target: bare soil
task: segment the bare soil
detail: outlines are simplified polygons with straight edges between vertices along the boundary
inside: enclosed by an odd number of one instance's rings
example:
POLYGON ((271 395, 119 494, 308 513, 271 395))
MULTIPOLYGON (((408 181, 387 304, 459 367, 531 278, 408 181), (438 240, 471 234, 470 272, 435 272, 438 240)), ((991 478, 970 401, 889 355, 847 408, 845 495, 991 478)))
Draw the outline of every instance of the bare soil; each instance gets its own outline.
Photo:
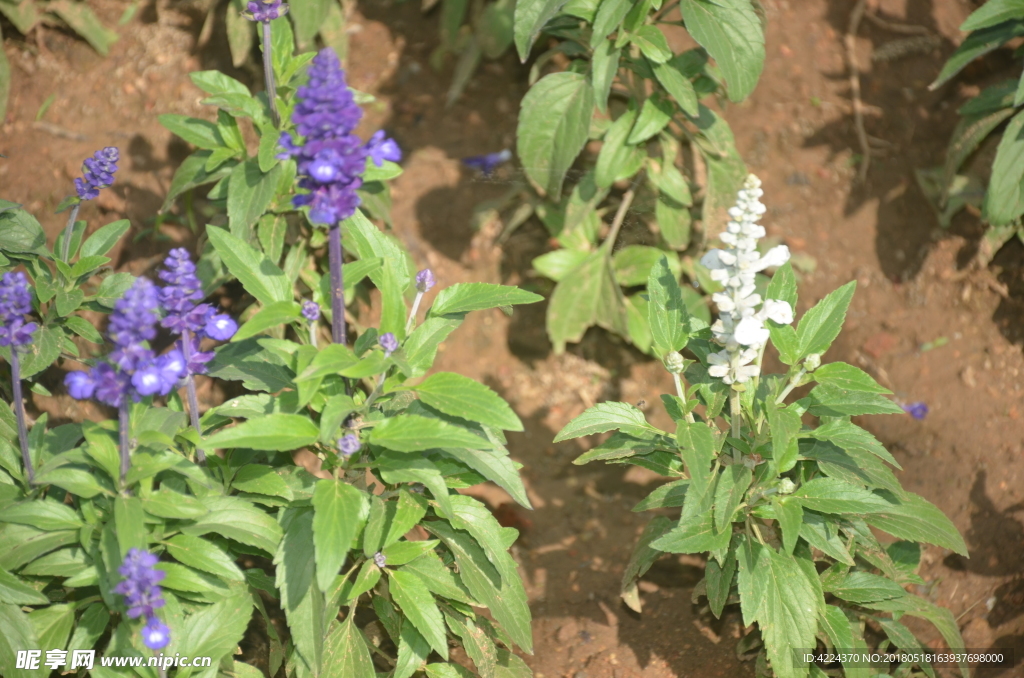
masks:
MULTIPOLYGON (((977 216, 965 211, 944 231, 915 181, 914 169, 940 165, 960 104, 988 82, 1020 73, 1010 58, 996 57, 933 93, 926 88, 962 37, 956 28, 975 6, 963 0, 873 0, 867 10, 889 22, 926 28, 930 42, 892 44, 909 36, 864 20, 855 43, 869 135, 878 140, 866 183, 856 181, 858 153, 843 46, 852 0, 764 0, 768 57, 763 77, 749 102, 724 109, 746 160, 765 183, 768 232, 802 256, 800 312, 849 279, 859 281, 845 332, 826 358, 861 365, 905 402, 924 401, 931 410, 923 421, 897 416, 863 418, 903 466, 903 485, 941 506, 967 538, 970 560, 931 546, 925 553, 920 594, 954 611, 969 648, 1014 648, 1018 665, 978 676, 1024 676, 1024 488, 1022 472, 1024 246, 1012 242, 983 270, 969 268, 983 230, 977 216)), ((504 523, 522 530, 515 549, 533 606, 536 652, 528 660, 538 678, 642 678, 753 676, 753 664, 738 661, 734 647, 743 631, 737 613, 716 621, 690 594, 702 575, 703 561, 688 556, 660 560, 642 582, 643 615, 630 612, 618 599, 619 581, 634 540, 648 518, 629 511, 659 480, 621 467, 572 465, 581 443, 550 444, 554 433, 586 407, 607 398, 641 402, 654 423, 668 424, 657 397, 672 387, 662 368, 617 339, 595 330, 563 356, 554 356, 543 331, 544 307, 538 304, 507 318, 499 312, 476 314, 442 346, 437 367, 482 379, 514 404, 527 430, 509 437, 513 456, 522 463, 535 511, 518 509, 495 487, 480 492, 504 523)), ((187 73, 217 67, 258 88, 261 79, 255 63, 233 70, 221 20, 208 41, 198 44, 204 16, 192 4, 159 0, 118 30, 122 38, 104 59, 72 36, 47 28, 3 44, 15 74, 10 107, 0 130, 0 194, 28 206, 54 238, 64 223, 52 210, 69 191, 82 159, 104 145, 117 145, 126 157, 115 188, 81 210, 93 228, 116 218, 129 217, 134 227, 118 255, 119 266, 138 274, 151 270, 171 246, 196 242, 183 219, 155 220, 175 167, 189 150, 157 124, 156 115, 171 112, 210 117, 187 73)), ((394 184, 394 228, 420 265, 432 267, 442 284, 486 280, 545 290, 545 281, 530 274, 530 259, 551 248, 542 225, 529 221, 498 246, 504 223, 476 208, 514 189, 521 176, 511 164, 487 181, 461 166, 459 158, 513 147, 518 102, 527 89, 527 70, 511 55, 483 65, 451 109, 443 105, 455 64, 450 57, 438 73, 429 64, 438 36, 437 13, 422 16, 418 4, 363 0, 351 28, 351 85, 378 95, 364 128, 385 127, 406 150, 405 173, 394 184)), ((59 374, 53 374, 54 398, 34 395, 34 410, 77 419, 98 413, 59 394, 59 374)), ((98 0, 91 3, 109 26, 115 24, 127 2, 98 0)), ((222 396, 207 387, 205 406, 222 396)))

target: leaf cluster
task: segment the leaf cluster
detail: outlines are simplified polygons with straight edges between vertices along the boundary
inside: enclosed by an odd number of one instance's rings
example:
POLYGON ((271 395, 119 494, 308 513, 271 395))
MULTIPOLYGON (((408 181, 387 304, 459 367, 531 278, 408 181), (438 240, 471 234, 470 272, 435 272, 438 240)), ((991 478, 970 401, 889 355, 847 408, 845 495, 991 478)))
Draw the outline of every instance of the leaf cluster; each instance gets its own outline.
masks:
MULTIPOLYGON (((795 328, 769 322, 772 342, 789 371, 786 375, 768 375, 731 387, 708 375, 711 334, 705 323, 689 315, 665 258, 648 280, 650 323, 659 352, 687 350, 691 355, 676 393, 661 398, 677 429, 665 432, 648 423, 642 411, 625 403, 600 403, 581 414, 556 435, 556 442, 611 431, 611 435, 576 459, 577 465, 600 459, 608 463, 637 465, 671 478, 632 509, 656 513, 637 543, 623 577, 622 597, 634 610, 642 609, 637 580, 665 553, 708 555, 705 578, 695 589, 694 600, 705 596, 711 611, 719 617, 726 605, 738 603, 746 626, 757 624, 757 632, 741 640, 742 652, 756 651, 778 678, 824 676, 819 667, 800 662, 792 650, 820 645, 845 651, 866 647, 866 628, 884 634, 892 646, 911 651, 923 646, 899 619, 906 614, 932 621, 952 649, 964 647, 953 614, 906 590, 906 585, 923 583, 915 573, 922 543, 934 544, 966 555, 965 543, 945 514, 924 499, 903 489, 890 467, 900 466, 873 435, 853 422, 854 416, 902 412, 886 395, 890 393, 859 368, 840 362, 816 366, 839 333, 853 293, 854 282, 837 289, 804 314, 795 328), (785 399, 794 386, 814 384, 806 396, 787 404, 785 399), (874 534, 876 528, 899 540, 885 547, 874 534)), ((798 292, 788 263, 773 276, 765 298, 785 300, 795 306, 798 292)), ((887 674, 887 666, 844 668, 847 676, 887 674)), ((899 666, 894 675, 907 675, 913 666, 899 666)))

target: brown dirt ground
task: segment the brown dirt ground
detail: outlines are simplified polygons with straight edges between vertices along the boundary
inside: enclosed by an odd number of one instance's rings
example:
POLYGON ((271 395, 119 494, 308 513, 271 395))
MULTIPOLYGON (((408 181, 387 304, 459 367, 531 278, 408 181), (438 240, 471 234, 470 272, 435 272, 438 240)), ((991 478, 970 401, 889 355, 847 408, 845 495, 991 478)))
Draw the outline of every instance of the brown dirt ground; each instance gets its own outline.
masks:
MULTIPOLYGON (((940 164, 959 104, 983 83, 1015 75, 1011 61, 994 59, 934 93, 926 89, 962 36, 956 28, 974 6, 963 0, 877 0, 867 5, 888 21, 924 27, 935 38, 927 50, 872 62, 872 53, 904 36, 865 21, 856 40, 869 134, 881 140, 865 186, 855 180, 856 141, 842 43, 852 0, 762 0, 767 24, 768 64, 752 100, 725 110, 744 156, 765 183, 768 231, 804 256, 800 311, 851 278, 859 282, 845 332, 826 358, 861 365, 905 401, 925 401, 932 410, 925 420, 871 416, 862 422, 885 442, 903 466, 902 482, 942 507, 965 535, 972 557, 966 559, 929 547, 921 573, 929 583, 920 593, 954 610, 970 648, 1015 648, 1018 665, 978 676, 1024 676, 1024 541, 1021 431, 1024 247, 1011 243, 985 271, 965 268, 978 246, 982 226, 966 212, 942 231, 914 179, 914 169, 940 164), (921 345, 943 337, 948 344, 922 352, 921 345)), ((643 400, 654 423, 668 421, 654 402, 671 387, 662 369, 614 338, 594 330, 564 356, 554 356, 543 332, 543 307, 520 309, 511 320, 499 313, 477 314, 442 347, 438 367, 482 379, 515 404, 527 432, 509 437, 513 454, 523 465, 535 512, 512 509, 500 490, 481 493, 503 520, 524 532, 515 548, 534 608, 536 653, 529 661, 538 678, 642 678, 753 676, 753 664, 738 662, 733 647, 742 630, 736 613, 717 621, 689 598, 704 566, 696 557, 664 558, 644 577, 644 614, 631 613, 618 599, 619 580, 632 544, 647 518, 628 511, 658 480, 620 467, 574 466, 580 443, 550 444, 553 434, 587 406, 605 399, 643 400)), ((51 29, 3 45, 14 71, 11 105, 0 129, 0 193, 27 205, 53 237, 64 224, 52 209, 70 190, 81 160, 103 145, 118 145, 126 157, 115 189, 81 211, 93 228, 126 215, 134 226, 118 262, 137 274, 151 268, 172 244, 195 242, 187 227, 172 219, 148 234, 174 169, 189 150, 158 125, 156 115, 171 112, 207 116, 186 73, 216 67, 258 87, 256 66, 231 69, 221 21, 208 42, 197 46, 203 17, 192 4, 162 0, 139 11, 107 58, 100 58, 79 40, 51 29), (51 94, 56 98, 39 121, 36 113, 51 94)), ((474 208, 514 187, 517 172, 507 166, 488 182, 461 168, 458 158, 513 147, 516 115, 528 72, 511 56, 483 65, 452 109, 442 106, 454 64, 449 60, 439 74, 428 64, 437 36, 437 15, 421 16, 417 3, 362 2, 351 30, 351 84, 379 95, 365 128, 386 127, 406 150, 405 173, 394 185, 394 227, 420 265, 431 265, 441 282, 486 281, 545 287, 529 270, 529 261, 549 247, 541 225, 529 221, 498 248, 502 222, 485 214, 473 228, 474 208)), ((34 398, 35 409, 74 419, 95 414, 60 395, 34 398)), ((109 26, 115 23, 128 2, 97 0, 92 3, 109 26)), ((207 405, 221 396, 207 390, 207 405)))

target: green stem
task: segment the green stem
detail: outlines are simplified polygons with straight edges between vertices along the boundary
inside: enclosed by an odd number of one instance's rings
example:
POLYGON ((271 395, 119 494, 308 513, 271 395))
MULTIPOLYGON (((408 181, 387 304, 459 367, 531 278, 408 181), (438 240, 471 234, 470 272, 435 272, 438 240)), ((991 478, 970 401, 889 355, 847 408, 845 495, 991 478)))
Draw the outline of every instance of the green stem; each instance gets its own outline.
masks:
POLYGON ((775 404, 778 405, 783 403, 785 399, 796 387, 799 382, 806 373, 806 369, 800 368, 800 370, 792 377, 787 385, 776 399, 775 404))
POLYGON ((62 262, 69 263, 71 243, 74 227, 80 207, 80 203, 76 203, 71 210, 64 234, 64 238, 62 246, 62 262))
MULTIPOLYGON (((190 417, 192 425, 201 442, 202 439, 202 431, 199 419, 199 410, 194 377, 190 371, 188 371, 185 378, 190 417)), ((190 332, 186 329, 182 334, 183 357, 187 366, 190 362, 191 356, 191 339, 190 332)), ((204 465, 206 460, 205 450, 197 446, 196 453, 197 461, 199 465, 204 465)))
POLYGON ((631 188, 625 193, 614 217, 609 233, 602 246, 607 248, 609 251, 613 248, 619 232, 624 221, 625 216, 635 196, 635 191, 631 188))
MULTIPOLYGON (((731 436, 736 439, 740 439, 741 435, 741 414, 740 391, 730 390, 730 414, 731 436)), ((740 450, 734 447, 733 454, 735 461, 739 462, 741 459, 741 454, 740 450)))
POLYGON ((409 314, 405 329, 406 337, 412 331, 421 301, 425 293, 417 291, 411 310, 409 314))
POLYGON ((18 354, 18 347, 12 343, 10 347, 11 351, 11 358, 12 388, 19 438, 20 447, 24 465, 27 483, 30 487, 34 482, 34 470, 29 450, 27 428, 23 399, 20 370, 20 360, 18 354))
MULTIPOLYGON (((685 391, 681 377, 678 373, 672 373, 673 379, 678 397, 683 401, 684 408, 686 406, 687 398, 686 400, 685 391)), ((693 412, 687 412, 685 416, 687 423, 696 423, 692 413, 693 412)))
POLYGON ((276 99, 276 86, 273 68, 271 49, 271 29, 269 21, 263 21, 262 26, 263 65, 264 67, 266 88, 270 109, 273 124, 275 128, 280 128, 280 116, 277 108, 276 99))

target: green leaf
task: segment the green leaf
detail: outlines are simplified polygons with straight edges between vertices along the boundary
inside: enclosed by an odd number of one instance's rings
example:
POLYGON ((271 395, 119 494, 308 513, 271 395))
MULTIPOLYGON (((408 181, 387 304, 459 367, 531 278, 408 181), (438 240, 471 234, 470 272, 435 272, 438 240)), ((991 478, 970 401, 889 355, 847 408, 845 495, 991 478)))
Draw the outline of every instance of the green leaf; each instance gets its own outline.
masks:
POLYGON ((863 415, 868 414, 897 414, 902 413, 902 409, 891 400, 881 395, 858 390, 848 390, 829 383, 824 383, 817 386, 812 390, 809 399, 808 411, 815 416, 830 416, 834 417, 863 415))
POLYGON ((103 337, 93 325, 84 319, 77 316, 68 316, 65 321, 65 326, 70 329, 76 334, 95 344, 103 344, 103 337))
POLYGON ((612 430, 620 430, 624 433, 642 438, 652 433, 662 433, 647 422, 642 411, 633 406, 619 402, 606 402, 591 407, 568 423, 556 436, 553 442, 557 443, 562 441, 612 430))
POLYGON ((559 282, 580 265, 588 256, 588 252, 575 249, 558 249, 535 258, 532 262, 533 268, 539 273, 555 281, 559 282))
POLYGON ((287 618, 289 629, 299 660, 310 673, 319 672, 325 632, 324 607, 324 596, 316 585, 315 568, 315 551, 312 526, 313 510, 308 508, 288 508, 281 511, 280 525, 285 532, 274 559, 276 570, 276 586, 280 593, 281 606, 287 618))
POLYGON ((712 512, 707 511, 690 517, 680 519, 677 525, 671 530, 653 542, 651 546, 662 551, 672 553, 701 553, 725 548, 730 544, 731 532, 716 532, 712 512))
POLYGON ((165 114, 157 117, 160 124, 181 138, 199 148, 213 150, 225 146, 225 142, 218 130, 217 125, 209 121, 176 114, 165 114))
POLYGON ((693 38, 705 48, 721 69, 726 81, 729 100, 736 102, 742 101, 752 92, 762 71, 765 57, 765 45, 761 22, 749 0, 681 0, 680 9, 687 30, 693 38))
POLYGON ((800 527, 800 536, 812 546, 838 561, 851 566, 856 564, 838 534, 838 529, 834 521, 826 518, 817 513, 804 512, 804 521, 800 527))
POLYGON ((859 604, 868 603, 906 596, 906 591, 897 583, 885 577, 861 571, 856 571, 848 574, 838 585, 830 587, 828 591, 840 599, 859 604))
MULTIPOLYGON (((714 508, 714 523, 717 531, 731 533, 731 526, 734 515, 753 479, 753 472, 744 465, 731 465, 724 468, 715 489, 714 508)), ((703 427, 708 428, 703 424, 696 424, 703 427)))
POLYGON ((383 259, 383 268, 368 271, 370 278, 381 292, 382 298, 382 306, 379 333, 392 332, 401 341, 405 336, 405 328, 407 309, 405 304, 404 293, 411 283, 409 271, 412 266, 409 256, 397 241, 385 235, 359 211, 342 224, 343 232, 355 241, 355 248, 360 260, 383 259))
POLYGON ((1024 3, 1019 0, 990 0, 974 11, 963 23, 960 27, 960 31, 967 32, 990 27, 1003 22, 1014 19, 1019 20, 1024 19, 1024 3))
POLYGON ((42 254, 46 252, 46 237, 38 221, 28 212, 19 208, 0 211, 0 251, 17 254, 28 253, 42 254))
POLYGON ((342 623, 333 622, 329 633, 324 644, 323 655, 323 675, 350 678, 377 678, 370 652, 362 635, 355 624, 355 614, 350 612, 342 623))
POLYGON ((3 517, 4 522, 26 525, 42 530, 51 531, 77 529, 84 525, 80 516, 68 505, 49 499, 39 499, 32 501, 27 501, 4 508, 3 517))
POLYGON ((488 480, 492 481, 507 491, 517 503, 527 508, 532 508, 516 466, 507 453, 501 453, 497 451, 475 450, 453 447, 446 447, 441 450, 446 455, 454 458, 468 466, 488 480))
POLYGON ((472 311, 522 304, 535 303, 542 300, 541 296, 516 287, 484 283, 459 283, 446 288, 438 294, 430 310, 431 317, 466 313, 472 311))
POLYGON ((1016 114, 1005 128, 992 165, 992 174, 986 194, 983 212, 983 218, 990 223, 997 226, 1009 224, 1024 213, 1024 111, 1016 114))
POLYGON ((80 264, 82 259, 89 257, 106 255, 117 243, 130 228, 130 220, 122 219, 108 224, 102 227, 89 236, 82 245, 80 254, 81 258, 78 263, 80 264))
POLYGON ((667 483, 658 487, 632 509, 633 512, 639 512, 657 508, 671 508, 683 506, 690 481, 684 479, 667 483))
POLYGON ((490 445, 485 440, 464 429, 442 420, 415 415, 404 414, 389 418, 372 429, 369 436, 369 443, 402 452, 412 452, 445 447, 464 447, 472 449, 484 449, 490 445))
POLYGON ((858 368, 843 362, 835 362, 820 367, 813 373, 813 377, 818 383, 831 385, 846 390, 880 394, 891 394, 892 392, 878 384, 870 375, 858 368))
POLYGON ((864 518, 872 525, 898 538, 924 542, 948 548, 967 557, 967 548, 961 536, 953 524, 942 511, 919 495, 907 492, 904 496, 899 498, 898 503, 864 518))
MULTIPOLYGON (((824 612, 819 615, 819 622, 835 649, 844 651, 848 649, 850 653, 868 650, 860 629, 860 623, 855 618, 849 617, 842 608, 826 604, 824 612)), ((844 673, 847 678, 872 678, 876 672, 854 661, 843 666, 844 673)))
POLYGON ((603 113, 607 113, 607 107, 608 99, 614 79, 619 70, 621 50, 614 47, 614 43, 606 40, 599 43, 594 49, 591 59, 591 80, 597 107, 603 113))
POLYGON ((561 195, 562 184, 566 173, 587 141, 590 121, 594 105, 594 91, 584 76, 570 71, 548 74, 531 87, 522 101, 517 130, 517 151, 529 178, 548 195, 556 199, 561 195))
POLYGON ((684 112, 689 116, 696 117, 699 113, 697 93, 690 79, 684 74, 679 66, 679 59, 670 59, 667 63, 653 63, 653 71, 657 80, 672 97, 684 112))
POLYGON ((567 0, 520 0, 515 3, 514 20, 514 32, 516 48, 522 62, 526 62, 532 47, 541 30, 547 22, 560 12, 567 0))
POLYGON ((825 513, 846 514, 867 514, 891 512, 894 507, 890 502, 862 487, 850 484, 838 479, 819 477, 804 483, 790 496, 795 499, 799 499, 804 507, 825 513))
POLYGON ((146 550, 148 546, 149 536, 145 526, 141 500, 137 497, 130 497, 118 496, 114 502, 114 522, 121 559, 133 548, 146 550))
POLYGON ((639 596, 637 582, 664 553, 651 547, 651 543, 672 529, 672 521, 663 516, 656 516, 647 524, 633 549, 622 579, 621 595, 626 605, 638 613, 642 611, 642 604, 639 596))
MULTIPOLYGON (((960 634, 957 622, 950 610, 936 605, 916 595, 908 594, 902 597, 870 604, 873 608, 896 612, 900 612, 925 619, 933 624, 939 631, 948 646, 956 651, 964 646, 964 641, 960 634)), ((961 674, 966 678, 970 675, 967 662, 961 661, 959 665, 961 674)))
POLYGON ((639 116, 637 110, 631 107, 612 123, 604 137, 595 168, 595 182, 599 188, 607 188, 617 181, 632 177, 640 170, 646 157, 646 151, 644 147, 631 145, 626 142, 639 116))
POLYGON ((895 459, 872 434, 846 419, 833 419, 805 434, 818 440, 830 442, 851 453, 863 452, 872 454, 900 469, 902 468, 895 459))
POLYGON ((19 605, 47 605, 51 602, 47 597, 5 570, 0 567, 0 603, 19 605))
POLYGON ((91 568, 91 561, 83 550, 77 547, 60 549, 35 560, 21 570, 21 575, 50 576, 69 577, 91 568))
POLYGON ((88 606, 80 617, 77 625, 68 643, 67 650, 71 654, 76 650, 92 650, 108 626, 110 619, 110 614, 102 603, 95 603, 88 606))
POLYGON ((476 605, 476 603, 463 583, 461 578, 446 567, 435 552, 428 552, 421 557, 401 566, 402 571, 411 572, 421 579, 432 593, 445 598, 471 605, 476 605))
POLYGON ((422 580, 413 573, 402 570, 388 570, 391 595, 398 606, 435 651, 447 660, 448 656, 448 648, 443 618, 431 593, 422 580))
POLYGON ((84 293, 79 289, 75 289, 68 291, 59 288, 56 295, 56 309, 59 316, 64 317, 72 313, 79 308, 84 299, 84 293))
MULTIPOLYGON (((710 427, 702 422, 694 422, 680 421, 677 426, 676 440, 681 452, 681 456, 690 475, 692 488, 701 496, 709 489, 713 479, 711 472, 711 466, 717 451, 714 436, 710 427)), ((737 476, 732 480, 739 481, 741 477, 737 476)))
POLYGON ((295 414, 270 414, 260 419, 246 421, 229 428, 223 429, 208 437, 204 443, 207 448, 248 448, 257 450, 290 451, 312 444, 319 438, 319 429, 308 417, 295 414))
POLYGON ((295 40, 300 50, 306 51, 319 31, 327 16, 329 5, 329 0, 308 0, 304 2, 300 2, 288 5, 291 9, 289 13, 295 30, 295 40))
POLYGON ((759 624, 775 675, 781 678, 792 678, 806 675, 807 665, 795 665, 793 648, 810 648, 815 646, 819 611, 824 609, 823 594, 811 561, 803 556, 780 554, 772 548, 749 542, 740 549, 740 593, 745 622, 750 611, 759 624))
POLYGON ((452 632, 462 640, 463 647, 481 676, 494 676, 497 665, 498 657, 497 648, 494 642, 487 634, 484 629, 479 626, 470 618, 464 618, 465 624, 453 615, 446 614, 445 619, 452 632))
POLYGON ((367 497, 365 493, 339 479, 322 479, 317 482, 313 498, 314 515, 313 526, 318 584, 322 590, 327 590, 344 562, 354 539, 366 522, 369 508, 367 497))
POLYGON ((96 480, 95 472, 91 469, 66 466, 40 473, 36 476, 35 481, 37 485, 52 485, 73 493, 82 498, 87 499, 103 493, 109 494, 108 490, 96 480))
POLYGON ((788 554, 792 554, 797 543, 803 521, 803 509, 799 500, 786 497, 772 497, 772 504, 775 509, 776 519, 781 527, 784 551, 788 554))
POLYGON ((408 376, 413 377, 421 376, 429 370, 433 363, 439 346, 462 321, 460 317, 450 318, 426 318, 421 325, 414 330, 403 346, 411 372, 408 376))
POLYGON ((644 101, 639 115, 633 128, 630 132, 626 144, 639 144, 646 141, 662 131, 669 122, 674 111, 674 107, 671 101, 656 93, 644 101))
POLYGON ((48 532, 24 525, 9 524, 0 525, 0 536, 6 545, 5 550, 0 553, 0 567, 12 571, 42 555, 60 547, 78 542, 79 530, 65 530, 54 532, 48 532))
POLYGON ((297 320, 301 317, 301 306, 295 301, 280 301, 268 305, 263 308, 241 326, 231 340, 236 342, 240 341, 272 328, 297 320))
POLYGON ((630 0, 602 0, 593 21, 593 27, 591 37, 591 47, 596 48, 599 42, 618 29, 623 20, 634 5, 630 0))
POLYGON ((232 487, 243 491, 271 496, 278 496, 290 501, 294 499, 294 493, 283 477, 272 468, 253 464, 249 464, 241 468, 235 476, 231 483, 232 487))
POLYGON ((118 34, 114 31, 105 27, 93 11, 87 4, 71 2, 70 0, 59 0, 49 3, 46 7, 47 11, 53 12, 71 27, 75 32, 83 37, 100 54, 106 56, 111 45, 118 40, 118 34))
POLYGON ((164 542, 169 554, 182 564, 233 581, 245 581, 244 575, 228 554, 219 547, 204 539, 194 536, 183 534, 179 534, 164 542))
POLYGON ((133 285, 136 278, 129 273, 114 273, 104 278, 101 283, 96 293, 95 298, 97 302, 106 307, 112 309, 117 300, 133 285))
POLYGON ((269 351, 261 347, 255 338, 241 342, 227 344, 217 348, 215 357, 208 367, 208 375, 221 379, 241 381, 247 389, 268 392, 277 392, 294 385, 289 371, 284 368, 277 357, 269 351))
POLYGON ((237 80, 217 70, 190 72, 189 77, 198 88, 211 95, 230 94, 250 95, 248 88, 237 80))
POLYGON ((252 616, 252 598, 246 588, 236 588, 229 596, 212 605, 206 606, 189 616, 185 622, 180 646, 203 656, 220 657, 233 654, 243 636, 252 616))
POLYGON ((275 302, 290 301, 292 297, 292 286, 284 272, 264 255, 242 240, 222 229, 214 227, 208 227, 206 232, 208 237, 227 268, 242 284, 245 289, 266 307, 275 302))
POLYGON ((655 64, 664 64, 672 58, 673 54, 664 35, 656 26, 648 24, 640 27, 630 36, 630 40, 634 45, 638 46, 645 57, 655 64))
POLYGON ((272 554, 277 552, 277 545, 281 541, 282 531, 281 526, 272 518, 249 502, 237 497, 209 496, 202 500, 209 510, 208 514, 198 519, 191 525, 182 526, 181 531, 188 535, 199 536, 213 532, 248 545, 256 547, 272 554))
POLYGON ((38 675, 38 671, 15 668, 17 653, 28 648, 41 648, 40 644, 35 631, 27 615, 16 605, 5 603, 0 603, 0 667, 7 678, 32 678, 38 675))
MULTIPOLYGON (((616 291, 620 297, 621 292, 614 278, 610 260, 605 249, 590 254, 557 285, 548 306, 546 324, 549 337, 554 345, 556 353, 564 352, 566 342, 579 342, 587 328, 595 324, 601 311, 600 307, 605 299, 616 300, 616 291)), ((623 321, 621 329, 626 329, 623 321)))
POLYGON ((934 82, 929 86, 929 90, 934 90, 949 81, 974 60, 997 49, 1003 44, 1017 37, 1024 35, 1024 22, 1016 21, 1006 21, 996 25, 974 31, 966 38, 947 60, 934 82))
POLYGON ((663 256, 651 270, 647 283, 649 299, 648 315, 654 347, 657 354, 662 357, 673 351, 680 351, 686 346, 691 328, 690 316, 683 299, 677 275, 672 270, 667 256, 663 256))
MULTIPOLYGON (((474 538, 462 530, 454 529, 444 521, 430 521, 423 525, 432 533, 442 539, 453 555, 463 581, 475 599, 487 607, 515 643, 526 652, 532 652, 532 636, 530 628, 530 613, 523 584, 518 575, 515 561, 506 553, 501 553, 497 563, 493 563, 474 538)), ((422 558, 413 563, 422 563, 422 558)))
POLYGON ((227 209, 231 234, 246 241, 252 240, 252 228, 266 211, 275 196, 281 173, 281 165, 276 165, 267 172, 261 170, 257 159, 252 158, 236 166, 232 171, 229 179, 227 209))
POLYGON ((178 196, 195 187, 214 182, 230 174, 237 161, 228 161, 207 172, 206 165, 213 153, 208 150, 202 149, 196 151, 183 161, 174 174, 166 197, 160 211, 166 212, 178 196))
POLYGON ((447 414, 501 429, 513 431, 522 431, 524 426, 508 404, 490 388, 471 379, 457 374, 444 372, 432 375, 414 389, 423 402, 447 414))
POLYGON ((721 618, 721 614, 730 594, 737 567, 737 562, 735 550, 730 549, 727 554, 724 563, 720 564, 715 558, 708 559, 705 572, 706 592, 711 610, 717 618, 721 618))
POLYGON ((824 354, 841 330, 849 305, 855 291, 856 281, 852 281, 832 292, 803 315, 797 327, 797 333, 800 348, 799 353, 802 358, 812 354, 824 354))

